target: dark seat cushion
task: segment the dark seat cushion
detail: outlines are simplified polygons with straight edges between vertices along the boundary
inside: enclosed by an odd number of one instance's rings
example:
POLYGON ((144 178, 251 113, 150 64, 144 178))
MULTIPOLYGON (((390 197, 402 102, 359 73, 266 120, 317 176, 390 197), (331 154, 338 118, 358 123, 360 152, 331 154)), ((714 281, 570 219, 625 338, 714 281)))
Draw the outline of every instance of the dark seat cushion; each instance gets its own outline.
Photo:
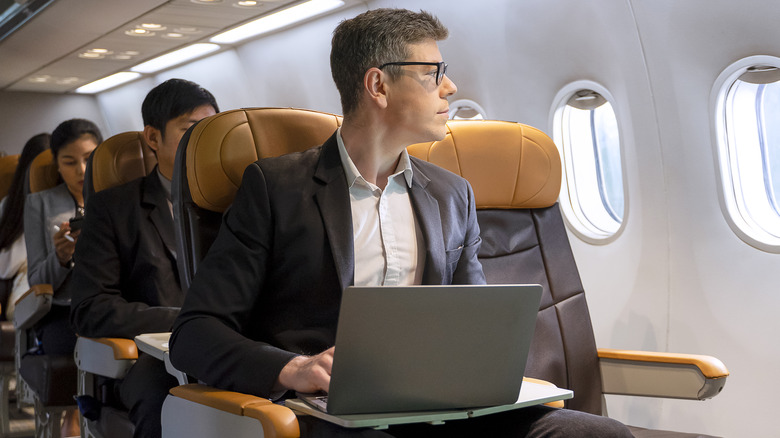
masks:
POLYGON ((96 430, 102 437, 123 438, 132 438, 134 433, 134 425, 129 419, 127 411, 121 410, 107 406, 103 406, 101 410, 99 421, 90 421, 90 428, 96 430))
POLYGON ((44 406, 68 406, 75 405, 74 397, 77 389, 77 369, 73 357, 69 355, 34 355, 30 354, 22 358, 19 371, 23 379, 37 395, 44 406))

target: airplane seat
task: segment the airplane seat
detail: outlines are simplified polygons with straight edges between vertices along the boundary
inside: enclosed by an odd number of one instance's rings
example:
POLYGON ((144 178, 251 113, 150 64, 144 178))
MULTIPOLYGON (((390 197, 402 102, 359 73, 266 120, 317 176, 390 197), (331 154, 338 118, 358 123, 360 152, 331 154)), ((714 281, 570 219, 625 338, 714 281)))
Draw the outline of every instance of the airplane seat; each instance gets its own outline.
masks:
MULTIPOLYGON (((557 148, 549 137, 537 129, 518 123, 494 121, 449 121, 447 138, 442 141, 413 145, 408 148, 410 154, 438 165, 466 178, 473 187, 482 242, 479 255, 488 283, 539 283, 544 290, 525 374, 574 391, 574 398, 564 402, 567 408, 600 415, 605 414, 604 394, 634 395, 702 400, 716 395, 722 390, 729 372, 717 358, 705 356, 597 349, 586 298, 557 201, 561 183, 561 163, 557 148)), ((701 436, 665 431, 655 431, 631 427, 634 436, 701 436)))
MULTIPOLYGON (((9 192, 20 156, 20 154, 8 155, 0 157, 0 199, 5 198, 9 192)), ((13 362, 13 352, 14 346, 13 337, 13 325, 11 321, 0 321, 0 367, 13 362)), ((7 279, 0 279, 0 297, 4 298, 0 302, 0 306, 5 305, 5 300, 11 292, 13 284, 13 278, 7 279)), ((4 375, 1 370, 0 375, 4 375)))
MULTIPOLYGON (((15 335, 12 321, 2 320, 0 324, 0 436, 8 436, 11 431, 10 417, 11 389, 11 383, 15 376, 14 354, 15 344, 15 335)), ((7 196, 14 177, 20 154, 0 156, 0 199, 7 196)), ((4 306, 13 289, 14 278, 0 279, 0 306, 4 306)))
MULTIPOLYGON (((114 380, 123 378, 138 357, 138 350, 134 340, 121 338, 96 338, 78 337, 74 354, 78 372, 78 393, 82 415, 82 433, 83 437, 126 438, 132 437, 135 429, 128 416, 128 411, 114 397, 113 384, 114 380)), ((102 142, 93 152, 85 174, 85 194, 87 198, 97 192, 126 183, 149 174, 157 164, 156 156, 146 143, 142 132, 132 131, 115 135, 102 142)))
POLYGON ((137 131, 131 131, 115 135, 105 140, 93 153, 91 159, 94 165, 89 165, 85 174, 85 194, 90 195, 105 189, 118 186, 149 174, 157 164, 157 158, 153 151, 146 143, 143 137, 143 132, 137 131))
MULTIPOLYGON (((15 302, 14 321, 16 347, 14 355, 17 374, 17 404, 33 405, 35 410, 35 427, 37 435, 58 437, 60 432, 60 419, 63 412, 76 404, 72 398, 76 391, 76 367, 72 357, 68 355, 56 355, 26 354, 35 345, 36 341, 33 326, 48 313, 52 305, 53 291, 51 285, 45 284, 31 285, 31 289, 15 302)), ((55 187, 59 182, 59 176, 51 151, 47 149, 40 153, 31 163, 25 182, 27 193, 33 193, 55 187)))
MULTIPOLYGON (((244 170, 250 164, 259 159, 307 149, 321 144, 330 137, 341 123, 341 116, 293 108, 251 108, 223 112, 202 120, 186 133, 177 152, 172 193, 176 223, 179 271, 183 290, 188 290, 199 262, 205 254, 216 236, 224 210, 230 205, 241 182, 244 170)), ((292 411, 260 397, 221 390, 198 384, 190 384, 173 388, 163 407, 163 435, 167 437, 246 436, 297 437, 299 433, 296 417, 292 411)))
MULTIPOLYGON (((728 372, 717 359, 701 356, 597 350, 584 293, 557 203, 561 180, 561 165, 556 146, 540 131, 519 123, 488 121, 449 121, 447 138, 442 141, 409 146, 410 153, 461 175, 471 182, 474 188, 483 243, 480 256, 489 283, 540 283, 545 288, 526 374, 575 391, 575 398, 568 402, 568 408, 599 414, 603 412, 603 394, 610 393, 701 399, 712 397, 723 387, 728 372), (640 377, 638 384, 624 381, 631 374, 640 377), (647 369, 645 373, 632 371, 637 368, 647 369)), ((269 140, 268 131, 283 133, 291 119, 312 113, 289 109, 251 109, 224 113, 205 119, 186 134, 178 153, 173 185, 174 210, 178 211, 177 239, 183 276, 182 283, 189 286, 198 261, 206 251, 216 230, 203 234, 200 227, 208 224, 201 219, 204 212, 221 213, 230 205, 246 165, 265 155, 263 142, 269 140)), ((191 384, 173 388, 163 407, 163 431, 166 436, 207 436, 209 432, 233 426, 231 436, 242 436, 244 426, 256 434, 261 430, 270 436, 297 436, 297 426, 293 428, 294 414, 262 398, 191 384), (198 420, 183 422, 175 420, 183 417, 198 420)), ((316 132, 313 126, 307 127, 315 136, 309 140, 311 146, 323 143, 339 123, 336 117, 316 132)), ((283 140, 272 140, 273 145, 286 145, 283 140)), ((217 217, 208 226, 218 227, 217 217)), ((299 127, 291 131, 297 136, 299 127)))
POLYGON ((254 108, 228 111, 207 118, 200 122, 183 137, 178 150, 175 164, 172 192, 174 215, 178 220, 176 224, 177 243, 180 247, 178 261, 183 290, 188 290, 199 262, 205 255, 214 239, 221 223, 222 212, 230 205, 241 182, 245 168, 256 160, 303 150, 322 144, 341 125, 341 117, 336 115, 300 109, 284 108, 254 108))
POLYGON ((0 199, 4 198, 8 194, 20 156, 20 154, 13 155, 0 156, 0 199))

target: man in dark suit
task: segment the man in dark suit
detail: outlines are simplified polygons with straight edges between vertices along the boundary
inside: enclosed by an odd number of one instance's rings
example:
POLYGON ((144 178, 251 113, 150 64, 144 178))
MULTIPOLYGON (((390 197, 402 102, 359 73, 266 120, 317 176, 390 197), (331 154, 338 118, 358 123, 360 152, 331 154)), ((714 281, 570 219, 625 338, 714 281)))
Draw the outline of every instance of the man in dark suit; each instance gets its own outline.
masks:
MULTIPOLYGON (((143 101, 144 138, 157 157, 158 165, 149 175, 120 186, 98 192, 90 198, 85 216, 85 223, 74 256, 78 261, 70 286, 72 293, 71 323, 79 335, 89 337, 117 337, 133 339, 138 334, 169 331, 184 299, 178 276, 171 198, 171 181, 176 150, 180 139, 189 127, 202 118, 216 114, 218 107, 212 94, 195 83, 179 79, 171 79, 152 89, 143 101)), ((166 372, 163 362, 142 353, 118 387, 119 400, 129 409, 137 437, 159 437, 161 433, 160 409, 169 388, 176 385, 176 380, 166 372)))
MULTIPOLYGON (((480 240, 473 193, 465 179, 406 154, 407 145, 445 138, 449 96, 458 90, 449 78, 436 42, 447 37, 447 29, 430 13, 378 8, 341 23, 333 34, 331 57, 331 71, 341 96, 344 118, 342 127, 321 146, 299 153, 263 160, 248 166, 232 207, 226 212, 218 236, 200 266, 176 323, 171 340, 171 360, 179 369, 212 386, 273 398, 282 398, 286 391, 328 391, 341 293, 347 285, 477 284, 486 282, 477 256, 480 240)), ((473 433, 479 436, 524 436, 531 426, 540 434, 558 429, 559 415, 550 409, 527 409, 522 414, 494 415, 488 420, 469 420, 446 426, 423 425, 392 427, 387 431, 347 430, 308 416, 298 417, 302 436, 450 436, 473 433)), ((602 436, 621 435, 623 425, 607 423, 602 436)), ((579 422, 586 427, 600 417, 579 422)))

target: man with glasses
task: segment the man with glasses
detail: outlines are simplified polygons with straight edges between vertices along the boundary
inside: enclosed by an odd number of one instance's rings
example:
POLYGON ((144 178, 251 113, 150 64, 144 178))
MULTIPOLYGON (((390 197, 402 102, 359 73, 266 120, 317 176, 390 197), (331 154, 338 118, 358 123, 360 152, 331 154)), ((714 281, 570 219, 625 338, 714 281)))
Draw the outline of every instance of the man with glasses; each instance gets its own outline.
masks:
MULTIPOLYGON (((333 77, 340 94, 344 117, 343 124, 322 146, 299 153, 258 161, 248 167, 231 209, 225 214, 219 235, 198 270, 176 323, 171 340, 171 358, 176 368, 216 387, 277 399, 284 397, 287 391, 311 392, 328 391, 342 285, 485 284, 485 278, 477 256, 480 240, 472 190, 466 180, 436 166, 407 155, 407 145, 445 138, 449 96, 458 90, 449 78, 436 42, 447 37, 448 30, 430 13, 378 8, 341 23, 334 32, 330 62, 333 77)), ((583 430, 592 429, 592 436, 631 436, 623 426, 609 419, 567 411, 539 407, 435 426, 426 424, 395 426, 385 431, 344 429, 309 416, 299 416, 301 436, 529 436, 537 434, 584 437, 583 430)))

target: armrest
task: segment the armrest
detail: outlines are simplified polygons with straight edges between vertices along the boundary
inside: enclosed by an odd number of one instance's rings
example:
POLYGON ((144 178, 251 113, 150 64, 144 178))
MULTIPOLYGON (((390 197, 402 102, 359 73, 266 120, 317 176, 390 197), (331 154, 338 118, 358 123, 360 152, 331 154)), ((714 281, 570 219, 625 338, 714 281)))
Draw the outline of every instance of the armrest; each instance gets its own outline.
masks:
POLYGON ((266 437, 290 438, 298 437, 300 433, 297 420, 292 410, 281 405, 277 405, 266 399, 246 394, 218 389, 200 384, 189 384, 171 388, 170 395, 234 415, 251 418, 259 421, 266 437))
POLYGON ((39 284, 33 286, 15 302, 14 321, 14 327, 18 330, 25 330, 30 328, 49 312, 52 304, 53 294, 53 287, 49 284, 39 284))
POLYGON ((701 400, 713 397, 719 393, 725 385, 729 372, 721 361, 711 356, 607 349, 598 349, 602 379, 602 389, 605 394, 637 395, 644 396, 701 400))
MULTIPOLYGON (((557 385, 547 381, 539 379, 524 376, 523 379, 524 383, 526 381, 535 383, 547 386, 557 387, 557 385)), ((556 408, 565 408, 564 400, 559 400, 553 402, 545 403, 545 405, 556 408)))
POLYGON ((116 338, 94 338, 78 337, 74 353, 75 362, 79 370, 115 379, 123 378, 138 357, 138 351, 135 343, 132 339, 116 338))

